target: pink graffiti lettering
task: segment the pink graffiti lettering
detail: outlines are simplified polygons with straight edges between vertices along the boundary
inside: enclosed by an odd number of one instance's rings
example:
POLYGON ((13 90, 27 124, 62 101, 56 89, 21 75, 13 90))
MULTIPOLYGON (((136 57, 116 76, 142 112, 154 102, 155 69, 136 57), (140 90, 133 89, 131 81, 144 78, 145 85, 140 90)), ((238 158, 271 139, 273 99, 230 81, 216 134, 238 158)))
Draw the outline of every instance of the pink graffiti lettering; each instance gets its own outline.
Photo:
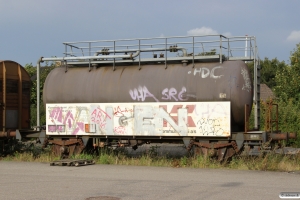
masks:
POLYGON ((188 100, 188 96, 187 98, 184 98, 185 95, 184 95, 186 92, 186 88, 184 87, 182 87, 181 91, 180 91, 177 96, 177 90, 174 88, 169 88, 171 89, 166 88, 162 91, 162 95, 163 95, 162 99, 166 100, 170 100, 174 99, 176 101, 180 100, 181 101, 186 101, 188 100))
POLYGON ((172 98, 176 101, 178 101, 178 99, 174 96, 177 94, 177 90, 174 88, 169 88, 171 89, 165 88, 162 92, 162 94, 165 96, 161 98, 165 100, 171 100, 172 98))
POLYGON ((121 126, 117 126, 119 127, 115 127, 114 130, 115 134, 118 135, 123 135, 127 132, 126 131, 125 127, 121 126))
POLYGON ((130 90, 129 93, 132 99, 134 100, 141 101, 145 101, 145 100, 147 97, 152 98, 157 102, 159 102, 159 100, 151 93, 149 91, 146 86, 141 87, 140 85, 137 90, 136 87, 134 90, 130 90))
POLYGON ((73 130, 72 135, 77 135, 77 134, 80 130, 83 131, 84 131, 84 123, 82 122, 77 122, 76 124, 77 126, 75 130, 74 128, 74 132, 73 130))
POLYGON ((73 113, 72 115, 71 111, 68 111, 64 120, 63 124, 66 124, 66 121, 68 123, 68 127, 71 128, 74 120, 73 113))
MULTIPOLYGON (((178 117, 177 115, 178 109, 184 107, 181 105, 174 105, 172 108, 170 113, 169 113, 172 118, 176 124, 177 122, 178 124, 178 117)), ((192 117, 191 116, 187 116, 187 126, 190 127, 196 127, 195 123, 192 117)), ((196 106, 194 105, 186 105, 187 112, 188 114, 192 114, 194 111, 196 106)), ((158 107, 162 107, 166 112, 167 110, 167 105, 161 105, 158 107)), ((163 127, 167 127, 167 123, 168 124, 166 120, 164 118, 163 123, 163 127)))
POLYGON ((106 125, 106 120, 107 118, 111 119, 111 117, 104 111, 99 107, 95 108, 97 109, 94 109, 91 115, 91 121, 97 124, 99 124, 100 128, 104 128, 106 125))
POLYGON ((188 96, 185 98, 183 97, 187 95, 185 95, 186 91, 186 88, 184 87, 181 88, 183 89, 179 92, 178 97, 178 99, 181 101, 186 101, 190 98, 188 96))
POLYGON ((59 122, 62 122, 62 108, 58 107, 56 107, 51 111, 50 118, 53 118, 59 122))

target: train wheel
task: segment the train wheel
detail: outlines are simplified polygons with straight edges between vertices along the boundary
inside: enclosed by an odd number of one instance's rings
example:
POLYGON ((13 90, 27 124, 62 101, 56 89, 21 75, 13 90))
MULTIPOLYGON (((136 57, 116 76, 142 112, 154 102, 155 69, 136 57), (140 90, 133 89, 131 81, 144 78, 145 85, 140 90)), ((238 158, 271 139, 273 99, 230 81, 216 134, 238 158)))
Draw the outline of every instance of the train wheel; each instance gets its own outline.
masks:
POLYGON ((193 156, 199 156, 203 155, 202 148, 197 146, 194 146, 192 152, 193 150, 193 156))
POLYGON ((222 161, 223 162, 225 163, 230 161, 235 154, 236 156, 236 152, 233 147, 228 147, 227 146, 226 151, 224 154, 222 161))

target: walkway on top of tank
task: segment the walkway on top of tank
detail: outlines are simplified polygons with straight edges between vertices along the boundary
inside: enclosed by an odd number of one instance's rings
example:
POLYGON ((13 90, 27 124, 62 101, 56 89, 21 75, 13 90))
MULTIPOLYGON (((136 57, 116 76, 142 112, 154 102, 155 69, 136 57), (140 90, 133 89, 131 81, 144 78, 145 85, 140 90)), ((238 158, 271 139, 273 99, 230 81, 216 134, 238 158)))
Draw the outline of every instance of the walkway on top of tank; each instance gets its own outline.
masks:
POLYGON ((59 58, 44 58, 43 61, 47 60, 56 61, 63 61, 70 65, 80 65, 103 64, 114 63, 112 64, 125 63, 136 63, 141 64, 154 62, 163 64, 180 62, 184 63, 205 62, 219 62, 221 63, 226 60, 232 60, 255 61, 258 57, 256 39, 254 36, 238 36, 228 37, 221 35, 203 35, 199 36, 185 36, 165 37, 145 38, 110 40, 84 41, 72 42, 64 42, 65 49, 64 56, 59 58))

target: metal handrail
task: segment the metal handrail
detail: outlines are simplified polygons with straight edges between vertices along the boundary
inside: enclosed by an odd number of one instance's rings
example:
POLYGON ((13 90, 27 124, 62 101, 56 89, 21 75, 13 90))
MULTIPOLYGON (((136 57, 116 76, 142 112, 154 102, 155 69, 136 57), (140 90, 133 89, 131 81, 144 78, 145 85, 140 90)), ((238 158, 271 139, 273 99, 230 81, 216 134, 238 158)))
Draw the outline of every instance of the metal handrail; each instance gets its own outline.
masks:
MULTIPOLYGON (((256 38, 252 36, 240 36, 228 37, 221 35, 196 35, 192 36, 182 36, 164 37, 142 38, 127 39, 109 40, 80 41, 76 42, 64 42, 65 48, 64 55, 76 57, 80 54, 83 56, 94 54, 101 51, 101 49, 111 49, 106 52, 115 54, 125 52, 133 52, 140 51, 139 60, 144 56, 146 56, 145 52, 150 52, 161 51, 165 53, 166 62, 173 57, 166 55, 169 50, 169 46, 176 45, 180 45, 188 51, 191 52, 190 55, 205 54, 205 52, 209 52, 213 49, 216 49, 216 54, 220 54, 220 62, 222 62, 222 54, 227 55, 228 58, 241 57, 246 57, 246 56, 236 56, 235 54, 241 53, 245 51, 250 52, 246 59, 254 59, 255 55, 256 48, 252 45, 256 38), (242 43, 246 41, 250 43, 249 47, 245 48, 242 43), (203 50, 200 52, 196 52, 200 48, 203 50), (176 39, 180 39, 180 41, 173 41, 176 39), (75 51, 74 49, 80 50, 80 52, 75 51), (148 41, 147 43, 143 44, 144 41, 148 41), (211 39, 217 37, 220 39, 211 39), (154 43, 148 42, 152 40, 154 43), (164 42, 157 42, 161 40, 164 42), (128 44, 121 44, 125 42, 128 44)), ((187 56, 185 52, 183 56, 187 56)))

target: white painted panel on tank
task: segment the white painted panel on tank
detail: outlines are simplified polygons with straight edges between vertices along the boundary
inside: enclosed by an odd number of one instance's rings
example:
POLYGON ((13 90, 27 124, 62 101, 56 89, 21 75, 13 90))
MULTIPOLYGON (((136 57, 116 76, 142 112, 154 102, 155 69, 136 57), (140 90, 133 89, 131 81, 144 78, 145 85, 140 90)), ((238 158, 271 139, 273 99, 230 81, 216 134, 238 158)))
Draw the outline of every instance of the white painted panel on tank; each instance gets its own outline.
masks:
POLYGON ((226 137, 230 136, 230 102, 165 102, 163 103, 102 103, 58 104, 46 104, 46 115, 47 135, 85 135, 96 136, 100 135, 127 136, 195 136, 220 137, 226 137))

